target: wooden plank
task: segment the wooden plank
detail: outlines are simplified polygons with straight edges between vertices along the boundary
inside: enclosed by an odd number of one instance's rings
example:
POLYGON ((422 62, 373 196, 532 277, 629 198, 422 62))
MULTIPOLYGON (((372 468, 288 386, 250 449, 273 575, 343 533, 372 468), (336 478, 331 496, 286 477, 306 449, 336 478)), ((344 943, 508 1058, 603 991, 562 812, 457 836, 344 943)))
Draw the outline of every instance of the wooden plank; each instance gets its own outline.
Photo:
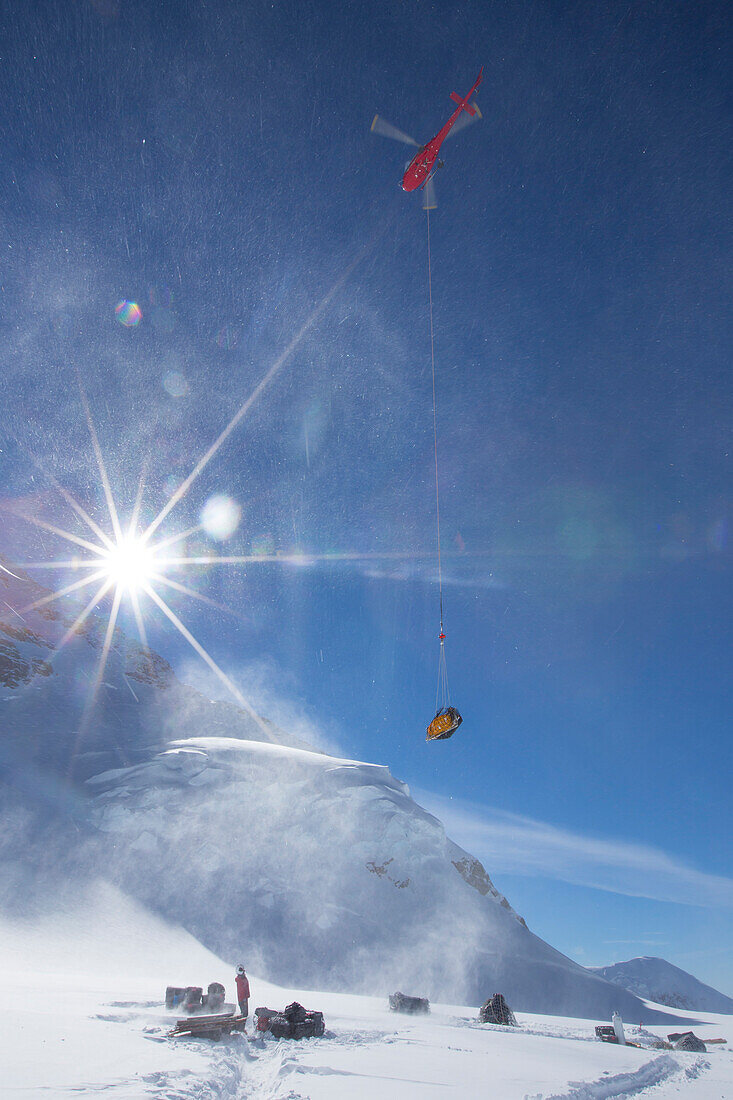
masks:
POLYGON ((170 1036, 188 1035, 204 1037, 208 1034, 219 1033, 229 1033, 233 1030, 243 1030, 246 1025, 247 1017, 230 1014, 201 1016, 178 1020, 174 1028, 169 1032, 170 1036))
POLYGON ((220 1022, 224 1020, 236 1018, 233 1010, 222 1013, 212 1014, 194 1014, 177 1020, 177 1024, 200 1023, 220 1022))

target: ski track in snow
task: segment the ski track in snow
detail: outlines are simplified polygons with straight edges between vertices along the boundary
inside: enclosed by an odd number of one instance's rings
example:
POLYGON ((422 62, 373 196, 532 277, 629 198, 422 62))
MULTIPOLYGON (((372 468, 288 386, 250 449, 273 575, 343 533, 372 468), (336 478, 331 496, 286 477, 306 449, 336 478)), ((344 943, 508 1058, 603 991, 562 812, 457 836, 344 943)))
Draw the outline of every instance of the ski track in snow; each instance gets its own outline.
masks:
MULTIPOLYGON (((302 1055, 312 1054, 316 1044, 320 1056, 327 1055, 328 1048, 401 1042, 410 1044, 410 1037, 373 1032, 355 1032, 328 1035, 315 1044, 306 1040, 297 1045, 284 1039, 276 1042, 262 1038, 246 1039, 237 1036, 211 1049, 211 1071, 204 1076, 193 1079, 188 1070, 175 1074, 155 1073, 142 1078, 146 1088, 144 1094, 178 1100, 274 1100, 309 1100, 310 1093, 291 1087, 301 1075, 343 1078, 344 1096, 348 1093, 348 1077, 363 1075, 324 1064, 314 1066, 301 1062, 302 1055)), ((568 1091, 553 1094, 538 1093, 526 1094, 525 1100, 630 1100, 635 1097, 668 1097, 670 1086, 675 1086, 675 1092, 683 1091, 686 1082, 697 1079, 711 1067, 706 1058, 697 1058, 686 1067, 670 1054, 660 1054, 634 1071, 604 1076, 592 1082, 571 1082, 568 1091)), ((191 1040, 196 1049, 201 1051, 202 1041, 191 1040)), ((462 1047, 450 1047, 459 1053, 462 1047)))
POLYGON ((691 1065, 686 1068, 669 1055, 661 1055, 644 1064, 637 1071, 603 1077, 593 1082, 571 1083, 570 1090, 559 1094, 527 1096, 526 1100, 614 1100, 614 1098, 630 1098, 645 1094, 649 1096, 661 1095, 658 1087, 664 1085, 664 1095, 669 1095, 667 1087, 675 1076, 681 1076, 687 1079, 694 1079, 711 1066, 705 1059, 698 1059, 691 1065))
POLYGON ((141 1080, 146 1087, 143 1095, 163 1097, 169 1100, 233 1100, 251 1095, 247 1085, 250 1064, 253 1060, 246 1049, 246 1042, 234 1039, 215 1045, 209 1044, 204 1040, 194 1040, 179 1044, 200 1052, 210 1045, 210 1066, 204 1075, 194 1075, 188 1070, 173 1072, 160 1071, 143 1076, 141 1080))
MULTIPOLYGON (((308 1096, 289 1087, 288 1078, 294 1074, 301 1074, 349 1076, 348 1072, 331 1069, 326 1066, 306 1067, 299 1064, 298 1054, 309 1046, 306 1040, 298 1048, 286 1040, 276 1041, 235 1036, 215 1044, 205 1040, 177 1040, 177 1045, 209 1056, 210 1065, 205 1074, 194 1076, 189 1070, 151 1073, 140 1078, 144 1088, 142 1095, 159 1097, 168 1100, 280 1100, 308 1100, 308 1096)), ((158 1033, 147 1037, 167 1041, 163 1028, 148 1029, 158 1033)), ((368 1041, 382 1036, 365 1037, 368 1041)), ((125 1082, 128 1090, 133 1082, 125 1082)))
MULTIPOLYGON (((182 1046, 187 1045, 198 1052, 211 1049, 211 1068, 204 1077, 191 1080, 190 1071, 153 1073, 141 1078, 146 1087, 144 1094, 174 1100, 204 1100, 209 1097, 215 1100, 309 1100, 309 1094, 291 1088, 289 1079, 294 1075, 331 1076, 346 1078, 361 1075, 323 1065, 313 1066, 301 1064, 299 1056, 312 1051, 314 1045, 304 1039, 297 1045, 287 1040, 266 1040, 260 1037, 252 1039, 234 1036, 216 1045, 203 1040, 177 1041, 182 1046)), ((339 1047, 368 1044, 378 1041, 384 1043, 398 1041, 398 1036, 390 1037, 376 1031, 325 1036, 318 1044, 320 1052, 324 1046, 339 1047)), ((160 1029, 150 1029, 159 1032, 156 1038, 165 1039, 165 1033, 160 1029)))

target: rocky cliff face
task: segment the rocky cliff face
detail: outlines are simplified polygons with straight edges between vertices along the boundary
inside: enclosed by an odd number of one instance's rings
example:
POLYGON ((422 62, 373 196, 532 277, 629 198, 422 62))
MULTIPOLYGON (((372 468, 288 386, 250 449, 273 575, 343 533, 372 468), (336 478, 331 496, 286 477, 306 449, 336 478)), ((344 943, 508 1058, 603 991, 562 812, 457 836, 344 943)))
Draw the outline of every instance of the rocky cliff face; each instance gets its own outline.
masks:
POLYGON ((57 648, 73 626, 78 612, 56 603, 32 607, 50 593, 9 562, 0 568, 0 697, 6 706, 2 729, 4 752, 32 766, 55 770, 78 781, 109 768, 127 766, 163 747, 175 736, 208 732, 214 736, 263 739, 294 745, 303 743, 267 722, 257 723, 236 705, 212 701, 179 681, 165 658, 128 637, 118 628, 114 631, 107 664, 92 714, 85 714, 91 684, 95 682, 107 621, 93 614, 74 631, 62 649, 57 648))
MULTIPOLYGON (((58 644, 75 624, 76 613, 64 609, 59 603, 34 605, 52 594, 15 566, 11 570, 0 560, 0 686, 13 688, 30 682, 35 675, 49 676, 53 674, 53 655, 58 644)), ((152 650, 126 638, 118 627, 113 634, 112 650, 124 654, 124 675, 162 689, 170 688, 176 680, 168 661, 152 650)), ((91 616, 74 629, 74 642, 78 639, 86 643, 87 648, 98 653, 103 643, 105 625, 95 616, 91 616)))
MULTIPOLYGON (((28 625, 26 617, 13 606, 17 603, 23 606, 42 596, 45 592, 23 573, 12 574, 0 561, 0 687, 15 688, 28 683, 37 675, 49 676, 52 670, 48 657, 53 648, 53 643, 43 630, 34 630, 28 625)), ((56 618, 58 614, 45 606, 33 616, 33 621, 45 623, 56 618)))

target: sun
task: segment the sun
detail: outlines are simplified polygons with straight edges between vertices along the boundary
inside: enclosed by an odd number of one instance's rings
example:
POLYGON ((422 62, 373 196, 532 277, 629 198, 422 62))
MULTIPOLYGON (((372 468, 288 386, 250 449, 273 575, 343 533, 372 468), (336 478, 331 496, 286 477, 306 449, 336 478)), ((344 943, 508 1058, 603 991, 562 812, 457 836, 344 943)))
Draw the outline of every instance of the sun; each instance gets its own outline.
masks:
MULTIPOLYGON (((145 461, 139 478, 137 495, 124 527, 111 485, 91 411, 81 380, 76 378, 99 474, 100 489, 106 501, 108 517, 97 522, 75 496, 37 461, 33 460, 77 517, 77 531, 69 530, 19 508, 15 511, 29 523, 74 545, 75 557, 22 563, 26 569, 72 570, 82 577, 28 604, 19 614, 45 607, 68 596, 90 596, 55 646, 57 653, 78 636, 88 617, 99 612, 102 601, 112 599, 94 680, 90 684, 73 755, 83 742, 103 680, 108 657, 115 642, 116 623, 123 603, 132 609, 141 645, 148 650, 145 614, 152 610, 163 615, 207 665, 270 741, 270 731, 249 701, 188 628, 161 594, 162 588, 230 614, 232 610, 170 575, 213 565, 261 565, 293 566, 306 564, 303 555, 276 552, 224 555, 209 552, 186 554, 186 539, 203 532, 218 541, 232 536, 240 521, 242 508, 222 493, 216 494, 204 508, 198 524, 161 538, 166 520, 285 365, 370 248, 368 243, 353 259, 314 308, 284 350, 272 362, 237 411, 144 529, 139 528, 145 482, 145 461)), ((348 552, 337 556, 330 552, 308 556, 308 561, 360 560, 377 555, 348 552)), ((1 501, 0 508, 7 509, 7 502, 1 501)))
POLYGON ((100 567, 120 593, 134 594, 146 588, 154 578, 156 573, 156 565, 154 551, 139 534, 128 532, 117 539, 110 549, 105 550, 101 556, 100 567))

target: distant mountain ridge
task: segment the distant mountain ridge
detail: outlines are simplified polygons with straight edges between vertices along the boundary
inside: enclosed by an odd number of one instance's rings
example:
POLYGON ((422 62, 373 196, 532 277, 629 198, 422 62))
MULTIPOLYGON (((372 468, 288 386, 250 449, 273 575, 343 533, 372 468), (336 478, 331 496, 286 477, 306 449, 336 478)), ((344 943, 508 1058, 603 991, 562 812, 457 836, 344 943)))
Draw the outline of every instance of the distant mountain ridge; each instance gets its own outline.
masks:
MULTIPOLYGON (((246 959, 252 971, 286 985, 364 992, 402 990, 451 1003, 476 1003, 501 990, 513 1009, 608 1019, 615 1008, 630 1019, 652 1021, 658 1016, 639 1000, 570 960, 534 935, 494 886, 480 862, 448 839, 440 822, 413 801, 407 788, 383 766, 331 757, 232 704, 212 701, 179 682, 166 660, 115 631, 94 711, 86 710, 90 685, 95 682, 106 623, 92 616, 60 652, 55 647, 74 621, 57 603, 27 610, 45 591, 8 563, 16 577, 0 570, 0 772, 0 798, 17 796, 13 814, 44 824, 55 810, 74 827, 45 829, 39 862, 61 874, 71 865, 107 879, 180 924, 221 957, 246 959)), ((32 841, 3 836, 14 897, 23 897, 23 862, 31 859, 32 841)))
POLYGON ((690 974, 661 958, 644 956, 607 966, 587 968, 593 973, 638 996, 669 1007, 691 1011, 718 1013, 733 1013, 733 999, 703 983, 690 974))

